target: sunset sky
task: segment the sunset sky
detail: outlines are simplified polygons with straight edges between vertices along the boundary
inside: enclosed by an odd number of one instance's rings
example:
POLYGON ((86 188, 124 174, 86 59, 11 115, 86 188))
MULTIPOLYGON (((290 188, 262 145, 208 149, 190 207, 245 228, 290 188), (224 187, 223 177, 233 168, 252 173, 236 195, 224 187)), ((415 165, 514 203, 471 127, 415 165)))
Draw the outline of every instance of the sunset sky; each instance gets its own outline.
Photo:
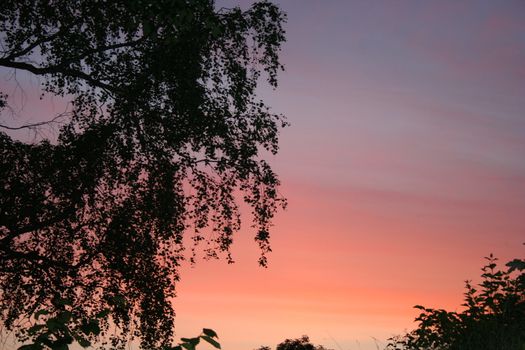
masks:
POLYGON ((223 261, 203 262, 183 271, 176 301, 178 336, 193 335, 205 326, 216 329, 226 350, 250 350, 262 345, 274 346, 285 339, 308 334, 313 342, 336 350, 375 349, 373 336, 383 345, 386 338, 413 326, 416 304, 453 310, 460 307, 465 279, 477 280, 486 255, 493 253, 504 262, 524 254, 525 220, 525 3, 521 1, 295 1, 278 2, 288 15, 287 41, 281 54, 286 67, 276 91, 261 89, 261 95, 275 111, 286 115, 292 125, 281 133, 281 150, 277 157, 269 158, 282 179, 282 193, 289 198, 289 207, 275 219, 269 268, 257 267, 258 252, 249 225, 236 237, 233 266, 223 261))
MULTIPOLYGON (((309 335, 312 342, 336 350, 369 350, 384 347, 387 338, 414 327, 415 304, 452 310, 460 308, 465 279, 477 280, 486 255, 493 253, 504 263, 525 253, 525 226, 525 1, 512 1, 409 1, 283 0, 278 2, 288 16, 282 59, 286 69, 279 77, 279 88, 260 87, 259 95, 275 112, 284 114, 292 125, 281 132, 279 155, 266 157, 280 177, 282 194, 289 199, 288 208, 277 215, 271 235, 272 250, 267 269, 258 266, 259 251, 246 215, 243 230, 236 235, 232 251, 235 265, 224 261, 200 261, 194 266, 183 266, 176 300, 176 334, 185 338, 197 335, 203 327, 215 329, 224 350, 252 350, 264 344, 273 347, 285 339, 309 335)), ((19 101, 28 117, 57 109, 48 99, 44 107, 24 102, 38 97, 38 83, 26 82, 24 95, 19 101)), ((234 7, 239 1, 220 0, 220 6, 234 7)), ((241 1, 240 5, 246 9, 252 1, 241 1)))

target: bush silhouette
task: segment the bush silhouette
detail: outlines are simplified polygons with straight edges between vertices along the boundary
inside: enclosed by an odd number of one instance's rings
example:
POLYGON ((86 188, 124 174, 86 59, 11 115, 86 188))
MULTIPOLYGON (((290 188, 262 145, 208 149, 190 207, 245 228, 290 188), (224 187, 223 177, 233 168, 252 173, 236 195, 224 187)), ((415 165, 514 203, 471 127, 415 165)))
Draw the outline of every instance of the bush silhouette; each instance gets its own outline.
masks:
POLYGON ((465 303, 461 305, 466 308, 461 312, 452 312, 441 309, 426 308, 420 305, 414 306, 423 312, 415 319, 418 323, 418 328, 404 335, 391 338, 387 350, 512 350, 525 350, 525 260, 516 259, 506 264, 507 269, 501 270, 497 268, 497 259, 492 254, 484 259, 488 262, 482 269, 482 281, 477 289, 468 281, 466 281, 465 303))
MULTIPOLYGON (((276 350, 330 350, 321 345, 317 345, 311 344, 308 335, 303 335, 302 337, 295 339, 287 339, 277 345, 276 350)), ((262 346, 255 350, 271 350, 270 346, 262 346)))

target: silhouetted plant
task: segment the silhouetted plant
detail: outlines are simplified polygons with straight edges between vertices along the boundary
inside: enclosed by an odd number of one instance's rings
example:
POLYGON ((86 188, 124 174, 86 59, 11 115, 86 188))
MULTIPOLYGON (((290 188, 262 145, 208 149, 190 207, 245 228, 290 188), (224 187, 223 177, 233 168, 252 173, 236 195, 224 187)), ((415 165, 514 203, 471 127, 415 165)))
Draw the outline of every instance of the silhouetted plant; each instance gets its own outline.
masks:
POLYGON ((271 350, 271 347, 267 346, 261 346, 258 348, 254 350, 271 350))
POLYGON ((277 345, 276 350, 328 350, 324 346, 311 344, 308 335, 304 335, 300 338, 294 339, 287 339, 277 345))
MULTIPOLYGON (((34 315, 35 322, 30 327, 20 330, 19 340, 24 341, 30 341, 30 343, 20 346, 17 350, 68 350, 70 345, 76 342, 83 348, 91 347, 92 343, 91 340, 96 339, 98 335, 102 332, 101 326, 101 322, 105 322, 106 316, 110 313, 109 309, 104 310, 92 318, 86 319, 80 319, 73 317, 73 312, 70 300, 55 300, 53 311, 42 309, 37 311, 34 315), (71 323, 80 322, 76 327, 71 323)), ((165 346, 158 350, 194 350, 202 339, 217 349, 221 349, 216 332, 211 329, 204 328, 199 336, 192 338, 181 338, 181 343, 174 346, 165 346)))
POLYGON ((482 269, 482 281, 477 290, 468 280, 466 284, 465 301, 463 305, 465 309, 461 312, 452 312, 441 309, 426 308, 420 305, 414 306, 423 312, 415 319, 418 323, 418 328, 404 335, 391 338, 386 349, 419 350, 525 350, 525 272, 525 260, 516 259, 508 263, 506 271, 497 269, 496 259, 492 254, 487 258, 487 264, 482 269))
MULTIPOLYGON (((8 133, 10 129, 31 128, 35 125, 10 126, 4 117, 0 123, 0 161, 0 321, 9 330, 24 330, 24 321, 40 309, 59 312, 54 300, 71 300, 70 319, 71 331, 78 331, 83 319, 95 319, 103 311, 110 310, 100 321, 101 334, 107 331, 108 324, 115 325, 114 339, 122 348, 130 336, 138 338, 144 348, 169 346, 172 340, 175 313, 171 304, 186 241, 192 249, 200 242, 207 257, 216 258, 222 254, 231 263, 230 247, 241 223, 239 202, 244 201, 251 207, 255 239, 261 250, 260 265, 266 265, 266 253, 270 252, 269 231, 274 214, 285 202, 278 190, 280 184, 277 176, 261 156, 262 152, 277 153, 279 131, 286 123, 283 116, 274 113, 255 95, 263 73, 272 87, 277 87, 277 74, 282 68, 278 55, 284 38, 285 13, 268 1, 255 2, 248 8, 217 8, 213 0, 126 0, 120 1, 66 0, 51 1, 3 0, 0 4, 0 68, 23 71, 39 78, 44 93, 71 98, 71 116, 66 119, 55 140, 21 142, 8 133), (118 309, 111 303, 117 296, 124 301, 118 309)), ((4 113, 10 103, 6 94, 0 92, 0 107, 4 113)))

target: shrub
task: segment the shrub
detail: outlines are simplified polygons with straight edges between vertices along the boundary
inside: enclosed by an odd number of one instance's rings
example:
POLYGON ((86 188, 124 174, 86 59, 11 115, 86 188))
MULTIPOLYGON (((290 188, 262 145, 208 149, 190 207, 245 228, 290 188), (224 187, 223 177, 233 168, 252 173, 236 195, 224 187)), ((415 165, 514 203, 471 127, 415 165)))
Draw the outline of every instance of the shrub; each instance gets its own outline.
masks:
POLYGON ((416 305, 415 308, 421 310, 421 314, 415 319, 418 323, 418 328, 404 335, 390 338, 386 350, 525 350, 525 260, 515 259, 507 264, 507 269, 501 270, 497 268, 497 259, 492 254, 485 258, 488 262, 482 269, 482 281, 477 289, 467 280, 466 285, 464 308, 463 312, 452 312, 441 309, 434 309, 416 305))

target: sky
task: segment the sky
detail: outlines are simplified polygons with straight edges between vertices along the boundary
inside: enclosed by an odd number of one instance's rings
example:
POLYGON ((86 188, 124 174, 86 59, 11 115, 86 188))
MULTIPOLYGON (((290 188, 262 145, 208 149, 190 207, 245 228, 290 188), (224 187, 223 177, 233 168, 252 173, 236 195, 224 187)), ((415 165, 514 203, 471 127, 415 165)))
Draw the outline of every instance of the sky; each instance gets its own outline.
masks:
MULTIPOLYGON (((288 15, 286 41, 281 56, 287 70, 279 75, 279 89, 260 87, 259 94, 274 111, 285 115, 292 126, 281 131, 279 155, 266 157, 282 179, 281 193, 288 198, 288 208, 278 214, 271 232, 272 251, 267 269, 258 266, 259 252, 246 216, 244 228, 236 235, 232 251, 236 264, 220 261, 199 261, 195 266, 183 265, 175 299, 177 336, 196 336, 203 327, 215 329, 225 350, 252 350, 264 344, 273 347, 285 339, 309 335, 312 342, 336 350, 376 349, 376 342, 381 349, 389 337, 414 327, 414 304, 459 311, 466 278, 477 281, 486 256, 493 252, 503 263, 524 253, 525 233, 525 1, 334 1, 289 0, 277 2, 288 15)), ((61 103, 44 100, 44 107, 25 103, 38 95, 38 83, 31 84, 18 101, 27 114, 60 113, 61 103)), ((240 2, 222 1, 233 6, 240 2)), ((239 3, 247 8, 249 0, 239 3)))
POLYGON ((523 1, 326 1, 292 0, 278 2, 288 16, 286 41, 281 56, 286 67, 277 90, 261 89, 260 94, 275 111, 286 115, 292 125, 281 132, 280 154, 268 158, 283 182, 281 191, 289 200, 288 209, 277 216, 271 235, 272 250, 267 270, 257 266, 258 251, 249 227, 236 236, 233 253, 236 263, 229 266, 225 261, 200 262, 183 270, 175 303, 177 314, 176 332, 182 336, 196 334, 203 326, 216 329, 225 350, 254 349, 264 344, 273 347, 284 339, 309 335, 312 342, 337 350, 376 349, 375 341, 382 347, 388 337, 414 327, 414 304, 459 311, 466 278, 478 282, 485 256, 493 252, 503 264, 513 258, 523 256, 525 237, 525 5, 523 1))

